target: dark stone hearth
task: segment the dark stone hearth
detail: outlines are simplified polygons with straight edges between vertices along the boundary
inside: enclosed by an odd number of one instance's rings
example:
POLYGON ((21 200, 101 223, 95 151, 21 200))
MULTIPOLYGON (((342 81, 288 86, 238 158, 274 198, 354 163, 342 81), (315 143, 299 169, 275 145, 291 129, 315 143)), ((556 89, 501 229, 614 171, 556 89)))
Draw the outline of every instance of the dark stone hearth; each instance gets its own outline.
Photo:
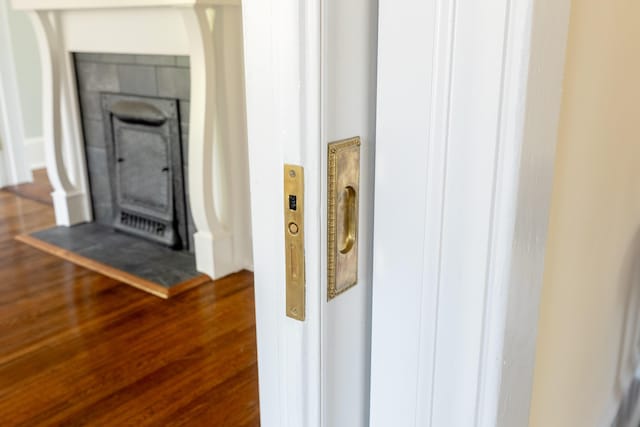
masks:
POLYGON ((174 251, 165 247, 118 232, 109 227, 94 222, 70 227, 56 227, 31 234, 33 237, 122 271, 129 273, 168 288, 201 275, 195 268, 195 259, 193 255, 184 251, 174 251))

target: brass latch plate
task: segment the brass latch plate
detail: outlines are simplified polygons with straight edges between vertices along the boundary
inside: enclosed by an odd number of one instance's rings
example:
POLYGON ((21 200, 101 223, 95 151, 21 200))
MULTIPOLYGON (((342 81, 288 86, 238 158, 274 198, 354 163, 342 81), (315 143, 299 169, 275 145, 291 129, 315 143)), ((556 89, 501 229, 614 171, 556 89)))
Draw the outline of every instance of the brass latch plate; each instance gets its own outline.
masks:
POLYGON ((360 137, 349 138, 328 144, 328 196, 327 244, 328 258, 327 264, 328 282, 327 297, 329 301, 358 283, 358 233, 359 211, 360 137))
POLYGON ((304 169, 300 166, 285 164, 284 169, 284 229, 286 272, 286 316, 301 321, 305 321, 305 262, 304 239, 304 169))

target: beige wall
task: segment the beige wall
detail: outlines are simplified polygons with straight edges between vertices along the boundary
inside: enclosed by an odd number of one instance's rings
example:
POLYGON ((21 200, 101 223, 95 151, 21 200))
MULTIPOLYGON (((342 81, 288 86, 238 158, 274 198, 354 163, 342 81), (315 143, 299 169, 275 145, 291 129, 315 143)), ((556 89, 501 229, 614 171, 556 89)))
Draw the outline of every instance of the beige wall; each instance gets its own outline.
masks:
POLYGON ((564 89, 539 330, 531 416, 531 427, 571 427, 608 426, 621 396, 615 389, 624 313, 634 270, 640 262, 639 234, 640 230, 640 2, 633 0, 573 0, 564 89))

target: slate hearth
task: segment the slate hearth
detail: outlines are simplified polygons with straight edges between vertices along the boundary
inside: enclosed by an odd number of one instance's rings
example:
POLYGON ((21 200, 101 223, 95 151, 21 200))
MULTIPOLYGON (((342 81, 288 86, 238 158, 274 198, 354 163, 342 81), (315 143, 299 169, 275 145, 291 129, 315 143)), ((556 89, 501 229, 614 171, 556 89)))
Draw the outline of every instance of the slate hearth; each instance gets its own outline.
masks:
POLYGON ((18 239, 35 247, 154 294, 161 297, 166 298, 209 281, 208 277, 196 271, 194 254, 184 251, 178 251, 116 231, 111 227, 95 223, 86 223, 70 227, 56 227, 19 237, 18 239))

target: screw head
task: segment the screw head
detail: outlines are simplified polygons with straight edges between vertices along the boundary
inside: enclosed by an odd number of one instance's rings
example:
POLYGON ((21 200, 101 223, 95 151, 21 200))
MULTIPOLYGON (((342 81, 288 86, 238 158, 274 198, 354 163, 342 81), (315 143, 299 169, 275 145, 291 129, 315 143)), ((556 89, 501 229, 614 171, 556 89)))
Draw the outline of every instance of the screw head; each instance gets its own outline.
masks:
POLYGON ((299 231, 299 227, 296 223, 292 222, 288 224, 288 228, 289 232, 293 235, 297 235, 299 231))
POLYGON ((289 176, 293 178, 296 176, 296 172, 294 170, 290 170, 289 172, 289 176))

